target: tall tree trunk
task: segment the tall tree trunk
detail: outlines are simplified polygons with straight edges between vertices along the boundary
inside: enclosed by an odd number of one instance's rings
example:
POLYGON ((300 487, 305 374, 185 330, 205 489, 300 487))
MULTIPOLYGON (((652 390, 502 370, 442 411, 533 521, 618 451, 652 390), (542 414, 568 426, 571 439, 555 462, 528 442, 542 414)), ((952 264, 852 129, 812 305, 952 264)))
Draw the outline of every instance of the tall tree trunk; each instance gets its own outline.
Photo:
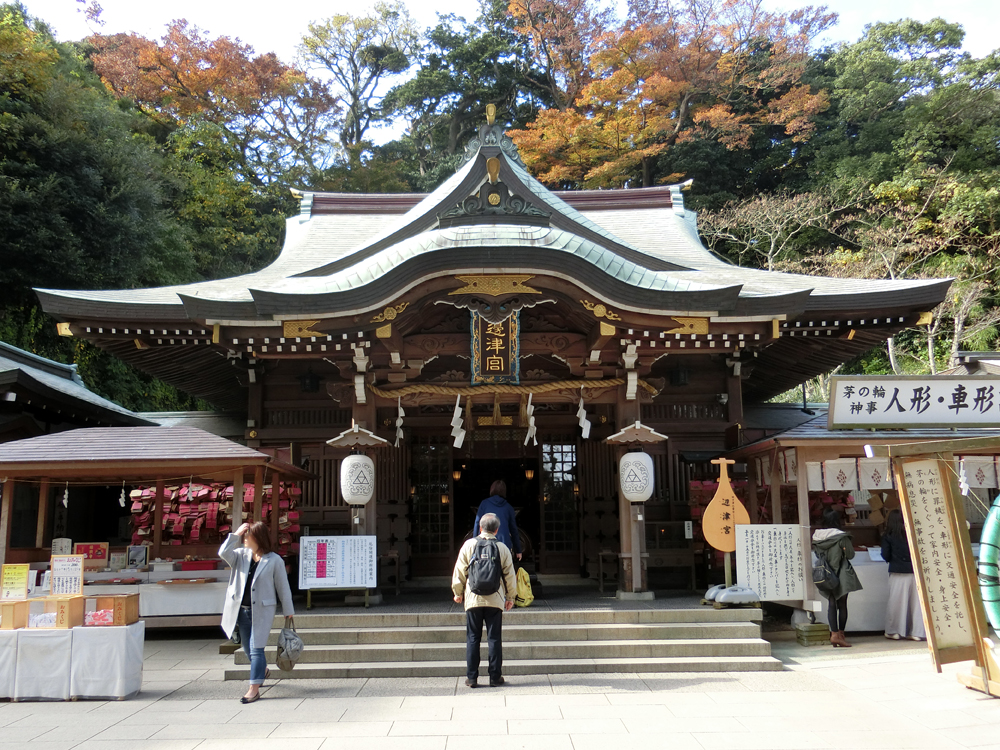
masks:
POLYGON ((651 165, 651 161, 649 157, 645 157, 641 160, 642 170, 642 185, 644 188, 652 186, 651 165))
POLYGON ((895 337, 890 337, 887 341, 887 345, 890 363, 894 374, 899 375, 903 373, 899 365, 896 350, 895 337))
POLYGON ((926 338, 927 351, 930 371, 932 375, 936 374, 935 346, 936 337, 932 332, 928 331, 926 338))

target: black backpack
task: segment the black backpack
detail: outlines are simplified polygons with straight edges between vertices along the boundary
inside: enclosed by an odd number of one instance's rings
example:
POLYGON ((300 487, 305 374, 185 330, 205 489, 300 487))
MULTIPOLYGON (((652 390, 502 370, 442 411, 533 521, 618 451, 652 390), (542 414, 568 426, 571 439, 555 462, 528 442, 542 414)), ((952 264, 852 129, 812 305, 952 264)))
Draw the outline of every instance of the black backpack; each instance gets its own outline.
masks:
POLYGON ((493 595, 499 591, 502 579, 502 565, 498 546, 495 538, 478 538, 469 565, 468 584, 472 593, 483 596, 493 595))

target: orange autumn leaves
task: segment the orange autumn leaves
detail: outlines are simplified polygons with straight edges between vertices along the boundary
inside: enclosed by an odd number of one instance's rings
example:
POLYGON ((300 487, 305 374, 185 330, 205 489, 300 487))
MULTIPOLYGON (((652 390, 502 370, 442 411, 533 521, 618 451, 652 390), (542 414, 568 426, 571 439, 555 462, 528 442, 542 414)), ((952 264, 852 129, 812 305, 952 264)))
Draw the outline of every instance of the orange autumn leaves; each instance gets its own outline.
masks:
POLYGON ((692 0, 674 5, 654 0, 634 0, 624 24, 597 32, 594 19, 608 20, 587 6, 587 0, 510 0, 510 11, 520 22, 519 30, 528 35, 552 82, 562 85, 561 107, 545 110, 526 129, 510 133, 527 164, 543 183, 560 186, 603 187, 651 184, 652 162, 677 142, 698 136, 717 140, 730 149, 746 148, 757 131, 768 129, 796 142, 808 139, 814 128, 813 118, 829 105, 825 92, 812 90, 802 81, 810 42, 836 19, 823 8, 808 7, 782 15, 762 11, 759 0, 692 0), (567 31, 573 18, 577 21, 574 34, 567 31))

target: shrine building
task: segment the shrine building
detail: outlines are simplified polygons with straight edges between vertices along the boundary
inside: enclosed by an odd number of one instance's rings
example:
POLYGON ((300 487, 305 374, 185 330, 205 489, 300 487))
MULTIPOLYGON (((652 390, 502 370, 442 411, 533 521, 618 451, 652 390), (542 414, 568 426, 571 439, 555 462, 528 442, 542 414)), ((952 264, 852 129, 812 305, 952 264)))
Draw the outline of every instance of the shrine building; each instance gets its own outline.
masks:
POLYGON ((476 508, 495 479, 505 480, 525 544, 525 559, 539 574, 597 576, 599 566, 618 570, 619 590, 640 592, 677 566, 696 569, 702 561, 697 522, 689 540, 684 522, 692 519, 689 485, 702 463, 735 444, 746 410, 858 356, 926 316, 946 295, 948 280, 888 281, 813 277, 738 267, 713 255, 699 240, 695 213, 685 208, 680 184, 646 189, 553 192, 532 178, 500 124, 485 124, 471 142, 456 174, 429 195, 300 193, 300 212, 288 219, 283 250, 270 267, 239 277, 159 288, 105 291, 37 290, 43 309, 59 322, 61 333, 87 339, 135 366, 224 411, 246 413, 245 441, 320 476, 302 486, 301 525, 312 534, 351 530, 378 535, 379 552, 399 555, 403 579, 448 575, 463 539, 471 533, 476 508), (325 443, 354 424, 378 434, 389 446, 371 450, 376 466, 376 499, 354 520, 338 489, 339 465, 349 452, 325 443), (640 517, 619 492, 618 454, 629 446, 605 441, 638 422, 668 439, 644 447, 654 458, 655 490, 640 517), (642 559, 641 575, 633 576, 632 561, 642 559))

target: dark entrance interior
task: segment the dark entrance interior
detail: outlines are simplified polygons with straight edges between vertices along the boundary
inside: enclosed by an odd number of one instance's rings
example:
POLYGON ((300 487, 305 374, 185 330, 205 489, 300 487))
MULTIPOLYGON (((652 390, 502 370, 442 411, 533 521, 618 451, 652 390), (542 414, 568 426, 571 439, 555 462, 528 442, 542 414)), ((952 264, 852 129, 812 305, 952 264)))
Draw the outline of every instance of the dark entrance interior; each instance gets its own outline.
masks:
POLYGON ((460 478, 454 480, 454 501, 453 514, 456 551, 463 541, 471 537, 477 509, 480 502, 489 496, 490 487, 495 480, 502 479, 507 485, 507 500, 515 509, 517 522, 521 537, 525 561, 532 560, 537 553, 540 539, 539 485, 538 462, 533 458, 512 459, 466 459, 453 461, 453 472, 461 472, 460 478), (533 477, 529 480, 526 472, 533 477))

